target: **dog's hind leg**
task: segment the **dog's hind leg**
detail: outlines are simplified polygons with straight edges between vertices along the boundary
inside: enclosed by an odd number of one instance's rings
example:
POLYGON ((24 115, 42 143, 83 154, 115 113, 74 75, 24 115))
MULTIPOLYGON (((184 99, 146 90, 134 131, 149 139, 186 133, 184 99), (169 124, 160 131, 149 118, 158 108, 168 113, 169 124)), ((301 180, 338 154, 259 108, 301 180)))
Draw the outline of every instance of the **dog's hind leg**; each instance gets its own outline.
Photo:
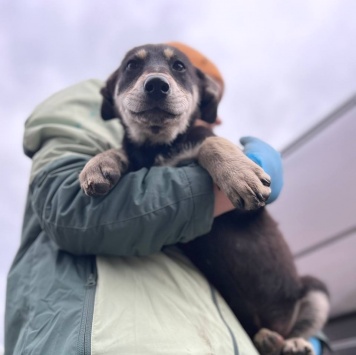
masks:
POLYGON ((329 309, 329 298, 326 286, 321 281, 309 276, 300 278, 303 286, 302 295, 298 302, 295 321, 290 332, 285 340, 280 354, 285 355, 292 355, 296 354, 305 355, 313 355, 314 351, 311 344, 306 340, 310 337, 314 335, 323 328, 327 320, 329 309))
POLYGON ((287 338, 295 338, 297 337, 308 338, 314 335, 323 328, 327 320, 330 306, 328 292, 326 286, 319 280, 310 276, 301 277, 303 287, 302 296, 298 302, 299 304, 296 320, 287 338))
POLYGON ((313 355, 314 351, 311 344, 306 340, 310 337, 314 335, 323 328, 327 320, 329 309, 329 296, 325 285, 321 281, 309 276, 301 277, 302 289, 302 295, 297 303, 293 317, 293 323, 290 331, 285 340, 280 334, 281 332, 277 332, 263 328, 254 336, 254 342, 261 355, 313 355))

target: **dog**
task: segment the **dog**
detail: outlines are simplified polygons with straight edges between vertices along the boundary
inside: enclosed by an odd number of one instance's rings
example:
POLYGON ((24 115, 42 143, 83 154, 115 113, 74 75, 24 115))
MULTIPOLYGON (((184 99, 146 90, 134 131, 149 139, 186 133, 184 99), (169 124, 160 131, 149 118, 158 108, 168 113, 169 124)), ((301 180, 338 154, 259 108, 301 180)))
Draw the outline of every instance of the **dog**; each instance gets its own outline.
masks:
POLYGON ((92 157, 79 175, 80 186, 88 196, 101 196, 107 194, 125 173, 147 167, 168 165, 175 166, 192 159, 208 171, 214 182, 226 195, 237 209, 215 219, 212 229, 208 234, 180 246, 185 253, 222 295, 262 355, 313 354, 313 349, 306 339, 321 329, 327 320, 329 308, 329 295, 326 287, 322 282, 311 276, 299 277, 290 251, 277 225, 264 207, 270 192, 270 177, 256 164, 246 157, 238 147, 225 139, 214 135, 210 128, 194 124, 198 118, 212 124, 216 120, 220 91, 214 80, 192 65, 186 55, 174 47, 162 44, 136 47, 127 53, 120 66, 109 78, 101 91, 103 98, 101 113, 104 120, 119 118, 126 129, 122 148, 109 150, 92 157))

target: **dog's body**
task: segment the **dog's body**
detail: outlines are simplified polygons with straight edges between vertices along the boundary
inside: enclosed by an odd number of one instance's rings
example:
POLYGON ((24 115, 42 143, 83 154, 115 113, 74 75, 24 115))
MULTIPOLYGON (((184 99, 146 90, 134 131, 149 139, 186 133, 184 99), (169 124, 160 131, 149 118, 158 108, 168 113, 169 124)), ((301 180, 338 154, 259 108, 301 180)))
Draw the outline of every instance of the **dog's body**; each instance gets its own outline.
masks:
POLYGON ((157 165, 177 165, 186 160, 194 159, 209 172, 215 182, 238 209, 215 219, 212 230, 208 235, 199 238, 181 247, 185 252, 222 294, 262 354, 312 354, 311 347, 304 339, 321 329, 326 320, 329 306, 326 287, 319 281, 310 277, 299 278, 290 252, 275 223, 263 207, 270 192, 268 175, 229 141, 215 136, 209 128, 193 125, 197 117, 212 123, 216 119, 218 102, 220 98, 214 81, 192 66, 187 57, 175 48, 164 45, 147 45, 133 49, 128 53, 117 71, 111 76, 102 92, 103 96, 102 115, 104 119, 120 118, 125 128, 123 148, 102 153, 91 159, 80 174, 81 186, 87 195, 104 195, 117 183, 123 173, 157 165))

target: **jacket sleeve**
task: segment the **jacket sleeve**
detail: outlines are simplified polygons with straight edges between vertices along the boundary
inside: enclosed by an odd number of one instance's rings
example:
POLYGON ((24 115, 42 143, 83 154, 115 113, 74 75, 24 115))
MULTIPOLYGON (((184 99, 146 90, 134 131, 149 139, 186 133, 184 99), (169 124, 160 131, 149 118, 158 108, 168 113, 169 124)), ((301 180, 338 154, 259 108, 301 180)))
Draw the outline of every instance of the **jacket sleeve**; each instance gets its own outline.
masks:
POLYGON ((166 245, 189 241, 209 231, 213 220, 213 195, 211 177, 196 164, 178 168, 164 167, 155 167, 126 174, 107 196, 94 198, 88 197, 81 190, 78 178, 79 173, 89 159, 96 154, 107 149, 120 147, 123 131, 117 119, 106 123, 99 116, 100 100, 99 90, 102 83, 96 81, 88 81, 65 90, 49 99, 37 108, 26 123, 24 143, 25 152, 33 159, 30 187, 30 195, 32 207, 39 219, 42 228, 53 241, 63 250, 77 254, 116 255, 140 255, 152 253, 160 250, 166 245))

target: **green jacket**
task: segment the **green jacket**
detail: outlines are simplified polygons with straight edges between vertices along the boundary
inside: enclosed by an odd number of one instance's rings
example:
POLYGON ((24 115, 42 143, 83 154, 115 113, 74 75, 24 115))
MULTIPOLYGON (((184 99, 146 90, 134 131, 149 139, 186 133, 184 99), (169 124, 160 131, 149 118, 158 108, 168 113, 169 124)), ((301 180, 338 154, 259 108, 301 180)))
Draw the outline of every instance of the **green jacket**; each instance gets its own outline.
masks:
POLYGON ((5 354, 73 355, 78 354, 205 354, 208 350, 214 354, 256 354, 250 342, 222 299, 183 255, 171 246, 179 242, 187 242, 209 231, 212 223, 213 205, 212 180, 200 166, 191 165, 178 168, 156 167, 126 174, 106 197, 88 198, 80 189, 78 178, 80 171, 91 157, 107 149, 120 147, 124 132, 118 120, 104 122, 100 116, 101 97, 99 93, 102 81, 90 80, 59 92, 37 107, 26 123, 24 139, 24 151, 33 161, 20 247, 8 276, 5 328, 5 354))

